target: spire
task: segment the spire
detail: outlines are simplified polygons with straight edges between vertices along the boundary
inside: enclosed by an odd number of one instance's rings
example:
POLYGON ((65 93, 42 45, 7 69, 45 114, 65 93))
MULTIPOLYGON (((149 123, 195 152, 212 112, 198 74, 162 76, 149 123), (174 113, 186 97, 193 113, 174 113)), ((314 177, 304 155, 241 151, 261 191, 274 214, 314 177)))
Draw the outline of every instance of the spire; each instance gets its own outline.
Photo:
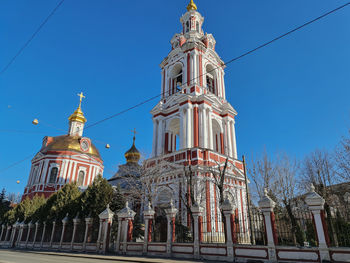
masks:
POLYGON ((134 133, 133 139, 133 143, 131 148, 125 153, 125 157, 127 161, 127 163, 138 163, 140 159, 140 153, 137 149, 135 145, 136 134, 136 130, 135 128, 132 132, 134 133))
POLYGON ((81 109, 81 103, 83 98, 85 98, 85 97, 82 92, 80 94, 76 94, 80 97, 79 105, 77 109, 74 112, 68 119, 70 120, 68 121, 75 121, 79 122, 84 123, 87 121, 81 109))
POLYGON ((194 0, 191 0, 187 7, 188 12, 189 11, 193 10, 196 11, 197 10, 197 6, 196 5, 193 1, 194 0))

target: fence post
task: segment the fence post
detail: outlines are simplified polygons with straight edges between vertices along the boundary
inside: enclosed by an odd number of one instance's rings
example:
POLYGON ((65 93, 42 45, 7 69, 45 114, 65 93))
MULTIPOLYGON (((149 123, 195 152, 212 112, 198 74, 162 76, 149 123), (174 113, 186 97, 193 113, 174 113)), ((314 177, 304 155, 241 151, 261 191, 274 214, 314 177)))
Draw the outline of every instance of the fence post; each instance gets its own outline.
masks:
POLYGON ((226 239, 227 251, 227 255, 228 261, 232 261, 232 263, 234 259, 233 244, 233 240, 232 238, 233 230, 231 227, 231 219, 234 212, 233 206, 232 205, 228 199, 226 199, 222 205, 221 208, 223 212, 225 219, 224 224, 225 222, 226 230, 226 239))
POLYGON ((30 235, 31 235, 32 229, 34 226, 31 220, 28 224, 28 230, 26 240, 25 247, 27 247, 30 235))
POLYGON ((61 234, 60 243, 59 247, 62 248, 62 245, 64 238, 66 227, 67 224, 69 220, 68 213, 67 213, 65 217, 65 218, 62 219, 62 230, 61 234))
POLYGON ((167 253, 170 257, 171 253, 171 246, 174 241, 175 243, 175 218, 176 214, 178 211, 175 207, 173 203, 173 202, 172 198, 170 202, 170 206, 167 210, 166 208, 165 211, 167 219, 167 226, 168 224, 167 231, 167 253))
POLYGON ((8 237, 9 235, 9 229, 10 231, 12 227, 9 225, 7 225, 7 228, 5 237, 5 241, 6 241, 10 238, 8 237))
POLYGON ((310 192, 306 196, 305 201, 312 213, 313 219, 315 226, 317 234, 319 249, 321 260, 329 261, 330 259, 328 247, 329 243, 329 238, 327 229, 325 221, 324 206, 325 201, 320 195, 315 192, 315 188, 313 183, 310 188, 310 192))
POLYGON ((118 220, 121 220, 121 225, 119 226, 118 224, 119 242, 123 242, 123 248, 122 250, 125 254, 127 249, 127 244, 128 240, 130 237, 130 231, 132 234, 132 229, 130 229, 131 225, 130 226, 129 222, 132 222, 136 213, 132 210, 129 208, 129 204, 128 201, 127 201, 124 208, 118 212, 117 217, 118 215, 118 220), (119 227, 121 227, 120 232, 119 231, 119 227))
MULTIPOLYGON (((144 213, 145 225, 144 244, 143 249, 143 253, 147 253, 148 249, 148 243, 151 242, 152 229, 152 225, 154 217, 155 212, 151 207, 151 205, 149 201, 148 204, 145 208, 144 213)), ((119 229, 118 230, 119 232, 119 229)))
POLYGON ((191 211, 194 219, 194 227, 193 231, 194 239, 194 257, 195 259, 199 259, 200 257, 200 244, 202 241, 202 234, 203 236, 202 229, 202 223, 200 219, 201 219, 203 212, 203 208, 201 207, 197 204, 196 204, 191 207, 191 211))
POLYGON ((278 241, 277 240, 276 229, 274 212, 275 202, 268 196, 268 192, 267 189, 264 189, 264 195, 260 201, 258 202, 260 210, 261 210, 264 216, 265 232, 266 232, 267 242, 269 254, 269 258, 272 262, 276 262, 277 261, 276 254, 275 245, 276 247, 278 241))
POLYGON ((16 240, 14 240, 16 235, 18 226, 19 226, 19 222, 17 221, 20 219, 17 219, 17 220, 13 226, 13 229, 11 235, 10 243, 10 247, 13 247, 15 244, 16 240))
POLYGON ((2 241, 4 233, 5 233, 4 228, 5 230, 5 224, 2 224, 1 229, 0 242, 2 241))
POLYGON ((77 227, 80 222, 79 215, 79 211, 76 216, 73 220, 73 231, 71 243, 71 250, 73 250, 73 246, 75 239, 75 238, 77 227))
POLYGON ((85 228, 84 240, 83 245, 83 251, 86 251, 86 244, 88 241, 88 235, 91 228, 92 222, 93 222, 93 218, 89 217, 85 218, 85 220, 86 225, 85 228))
MULTIPOLYGON (((41 238, 40 247, 41 248, 42 248, 44 239, 45 238, 46 230, 46 221, 44 221, 43 224, 43 229, 41 238)), ((39 222, 38 220, 36 223, 36 230, 35 239, 36 237, 38 228, 39 222)), ((34 241, 35 243, 36 238, 34 241)))
POLYGON ((48 246, 52 247, 53 240, 56 226, 56 221, 54 220, 52 224, 53 224, 52 227, 51 236, 50 241, 50 245, 48 246))
POLYGON ((99 233, 99 238, 100 236, 98 243, 99 244, 98 248, 100 251, 100 245, 102 242, 102 253, 105 254, 109 246, 110 232, 111 227, 113 220, 114 213, 110 210, 109 205, 110 204, 107 204, 107 208, 101 213, 99 215, 100 221, 100 225, 101 223, 103 224, 101 228, 100 226, 100 230, 104 232, 99 233))

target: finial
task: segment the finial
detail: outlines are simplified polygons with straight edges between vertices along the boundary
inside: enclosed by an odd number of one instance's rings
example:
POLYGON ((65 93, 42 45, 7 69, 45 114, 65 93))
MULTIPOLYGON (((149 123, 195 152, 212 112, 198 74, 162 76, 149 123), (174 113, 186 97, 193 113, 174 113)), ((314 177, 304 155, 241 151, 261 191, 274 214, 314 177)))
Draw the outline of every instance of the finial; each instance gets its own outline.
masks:
POLYGON ((191 0, 187 7, 188 12, 189 11, 193 10, 197 10, 197 6, 196 5, 193 1, 194 0, 191 0))
POLYGON ((127 208, 129 208, 129 201, 126 201, 125 206, 127 208))
POLYGON ((81 108, 81 103, 83 98, 85 98, 85 95, 84 97, 83 92, 79 93, 81 94, 77 94, 80 98, 79 104, 79 108, 81 108))
POLYGON ((108 202, 106 209, 109 210, 110 208, 110 206, 108 202))
POLYGON ((313 183, 311 183, 310 187, 310 191, 313 192, 315 192, 315 187, 313 183))
POLYGON ((133 145, 135 145, 136 136, 137 132, 136 133, 136 128, 133 129, 135 130, 131 131, 134 133, 133 140, 133 145))

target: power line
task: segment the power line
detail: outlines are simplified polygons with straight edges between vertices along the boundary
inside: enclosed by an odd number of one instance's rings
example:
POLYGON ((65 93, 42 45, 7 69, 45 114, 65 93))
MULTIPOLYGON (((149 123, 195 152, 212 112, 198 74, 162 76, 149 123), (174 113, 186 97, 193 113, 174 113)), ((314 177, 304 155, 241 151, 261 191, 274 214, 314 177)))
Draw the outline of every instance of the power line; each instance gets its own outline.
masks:
MULTIPOLYGON (((227 65, 244 57, 251 54, 256 51, 265 47, 303 28, 329 15, 339 10, 344 8, 350 4, 350 2, 347 3, 328 12, 293 29, 261 45, 242 54, 228 61, 222 65, 215 68, 207 72, 211 72, 217 69, 227 65)), ((103 119, 92 124, 84 128, 86 129, 90 128, 110 119, 111 119, 127 112, 142 105, 155 99, 166 93, 164 92, 143 101, 133 106, 119 112, 103 119)), ((19 164, 24 161, 31 157, 32 155, 22 160, 15 163, 0 171, 0 173, 19 164)), ((65 0, 62 0, 59 4, 53 11, 48 18, 49 18, 65 0)), ((206 74, 201 74, 201 75, 190 80, 190 82, 201 77, 206 74)), ((182 88, 186 85, 184 84, 180 86, 182 88)))
POLYGON ((12 64, 16 59, 30 43, 35 37, 43 27, 54 14, 63 3, 66 0, 61 0, 56 6, 50 13, 46 18, 39 26, 35 31, 25 43, 18 51, 14 56, 6 65, 0 72, 0 75, 4 73, 12 64))
MULTIPOLYGON (((200 78, 208 73, 212 72, 219 68, 226 66, 233 62, 238 60, 259 50, 297 31, 335 12, 346 7, 346 6, 350 5, 350 2, 347 3, 332 10, 321 15, 316 18, 309 21, 271 40, 262 44, 257 47, 246 52, 236 57, 209 71, 205 73, 193 78, 189 81, 190 83, 195 80, 200 78)), ((167 93, 171 89, 167 89, 166 91, 141 102, 133 106, 119 112, 103 119, 92 124, 84 128, 87 129, 97 125, 103 122, 118 116, 133 109, 138 107, 163 95, 167 93)), ((186 85, 184 84, 180 85, 181 90, 175 93, 182 92, 182 88, 186 85)))

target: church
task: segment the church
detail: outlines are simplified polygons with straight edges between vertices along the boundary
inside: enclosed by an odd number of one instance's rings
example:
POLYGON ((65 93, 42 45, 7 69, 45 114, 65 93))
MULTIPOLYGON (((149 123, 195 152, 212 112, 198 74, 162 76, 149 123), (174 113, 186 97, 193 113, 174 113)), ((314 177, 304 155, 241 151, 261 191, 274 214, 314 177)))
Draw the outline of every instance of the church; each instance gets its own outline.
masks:
POLYGON ((48 136, 44 137, 42 143, 42 147, 32 160, 32 164, 28 181, 23 193, 22 200, 27 197, 31 198, 36 194, 48 197, 68 183, 75 182, 82 189, 84 189, 93 182, 94 178, 99 175, 103 176, 103 162, 98 150, 92 142, 90 138, 83 137, 84 126, 87 120, 82 111, 81 104, 84 97, 82 93, 77 95, 80 97, 79 106, 69 118, 69 127, 68 134, 54 137, 48 136))
MULTIPOLYGON (((164 211, 170 207, 177 209, 177 221, 191 229, 191 217, 189 207, 195 204, 203 208, 203 223, 204 233, 217 241, 224 230, 222 216, 220 210, 223 200, 228 200, 234 205, 235 217, 243 223, 240 227, 243 232, 248 232, 247 207, 247 183, 243 163, 237 156, 235 125, 236 111, 226 99, 225 72, 225 64, 216 51, 216 41, 212 34, 204 33, 203 28, 204 18, 197 10, 196 4, 191 0, 184 15, 180 19, 182 30, 170 39, 171 50, 165 59, 160 63, 161 73, 161 98, 151 111, 153 126, 153 141, 151 158, 139 165, 140 154, 135 145, 135 136, 131 148, 125 154, 127 163, 120 166, 118 171, 109 181, 112 186, 120 186, 126 195, 135 190, 135 185, 143 187, 140 199, 141 212, 150 205, 155 209, 155 227, 161 229, 166 221, 164 211), (221 189, 218 184, 219 176, 223 177, 221 189), (188 177, 189 172, 192 180, 192 185, 188 177), (130 177, 134 177, 135 181, 130 181, 130 177), (146 173, 141 176, 140 171, 146 173)), ((83 189, 93 182, 95 176, 103 174, 103 162, 98 151, 89 138, 83 136, 84 125, 86 121, 80 105, 84 94, 79 94, 80 98, 79 106, 69 118, 69 128, 68 135, 44 138, 41 149, 33 159, 29 179, 23 197, 41 194, 47 197, 68 183, 75 182, 83 189)))

